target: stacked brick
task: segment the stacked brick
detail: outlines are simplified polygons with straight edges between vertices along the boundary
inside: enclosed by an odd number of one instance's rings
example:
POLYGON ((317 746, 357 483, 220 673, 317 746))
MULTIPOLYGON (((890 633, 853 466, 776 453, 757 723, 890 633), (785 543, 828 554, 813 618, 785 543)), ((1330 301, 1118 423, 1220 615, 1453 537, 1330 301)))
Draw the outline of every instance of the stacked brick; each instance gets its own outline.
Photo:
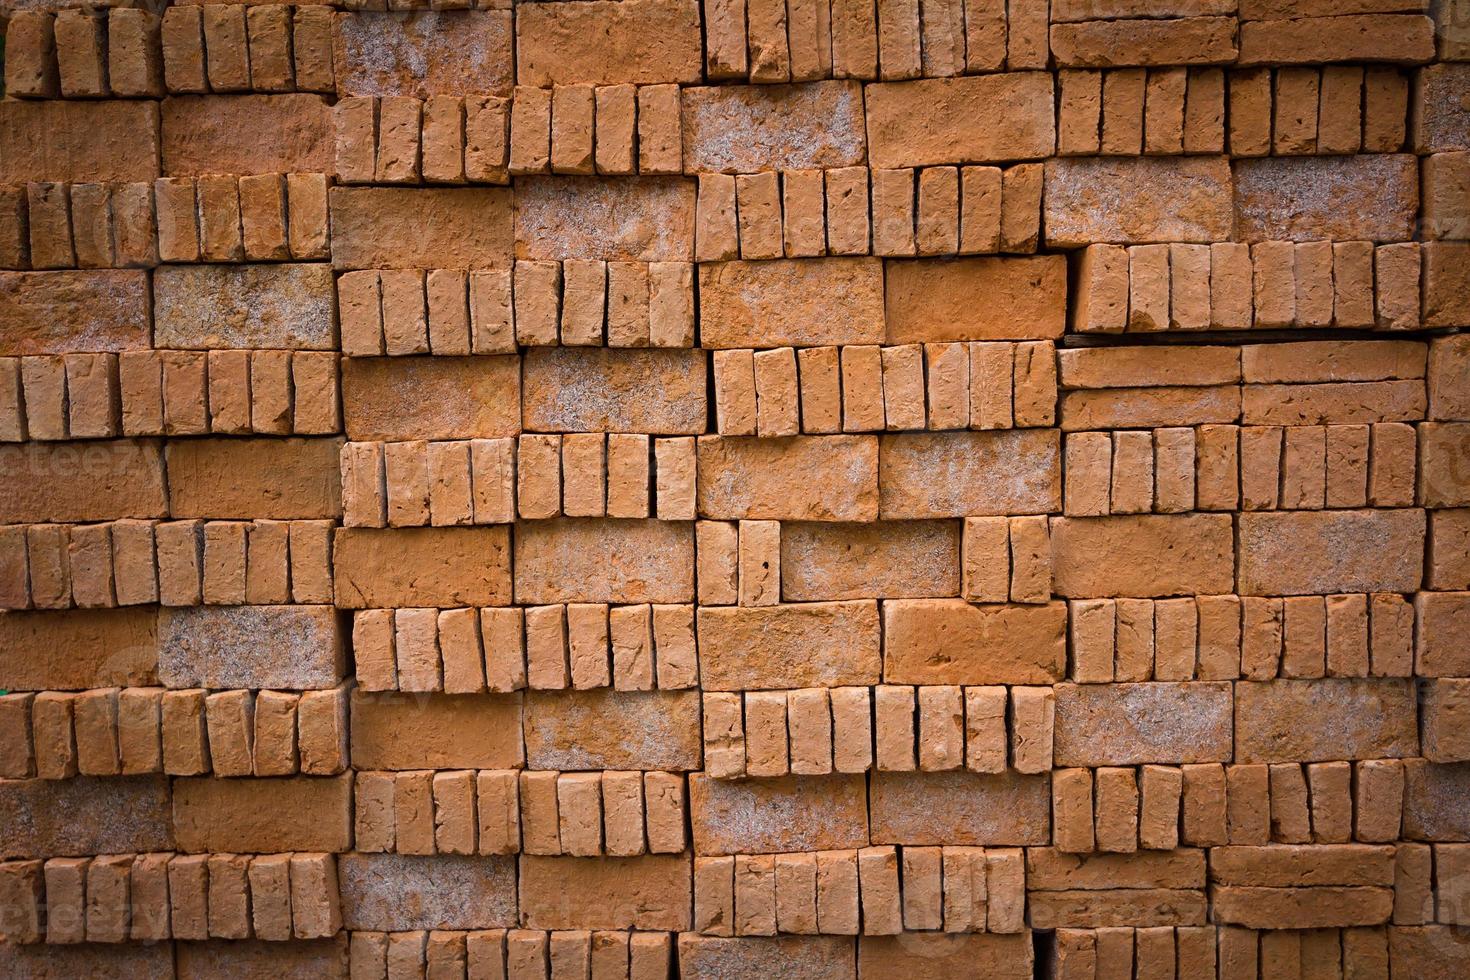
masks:
POLYGON ((5 6, 0 188, 0 975, 505 980, 705 978, 1426 978, 1470 975, 1470 653, 1470 5, 1463 0, 496 0, 80 6, 46 0, 5 6))

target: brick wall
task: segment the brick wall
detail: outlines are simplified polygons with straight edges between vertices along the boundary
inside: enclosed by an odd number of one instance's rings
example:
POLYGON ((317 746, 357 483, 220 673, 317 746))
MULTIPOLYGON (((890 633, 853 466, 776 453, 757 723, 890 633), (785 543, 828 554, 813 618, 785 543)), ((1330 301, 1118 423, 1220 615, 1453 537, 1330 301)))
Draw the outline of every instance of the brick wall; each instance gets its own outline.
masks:
POLYGON ((0 101, 0 976, 146 978, 1054 978, 1058 980, 1459 977, 1470 969, 1470 395, 1470 4, 1463 0, 467 0, 421 3, 99 5, 3 1, 5 98, 0 101))

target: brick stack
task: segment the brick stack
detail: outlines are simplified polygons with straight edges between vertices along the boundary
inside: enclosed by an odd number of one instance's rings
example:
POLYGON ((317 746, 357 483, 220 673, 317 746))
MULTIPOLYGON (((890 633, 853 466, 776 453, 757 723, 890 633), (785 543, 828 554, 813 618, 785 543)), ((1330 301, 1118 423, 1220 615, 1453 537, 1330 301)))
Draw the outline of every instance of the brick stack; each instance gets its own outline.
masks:
POLYGON ((504 0, 111 6, 6 2, 0 167, 0 976, 646 980, 657 978, 1449 978, 1470 972, 1470 646, 1470 61, 1468 0, 504 0))

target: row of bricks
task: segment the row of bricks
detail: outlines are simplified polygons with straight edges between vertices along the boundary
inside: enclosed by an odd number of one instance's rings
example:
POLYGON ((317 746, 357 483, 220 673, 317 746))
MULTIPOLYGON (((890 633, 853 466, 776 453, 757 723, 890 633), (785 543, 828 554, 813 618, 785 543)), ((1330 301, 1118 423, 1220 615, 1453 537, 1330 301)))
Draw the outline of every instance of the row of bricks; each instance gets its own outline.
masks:
POLYGON ((1405 143, 1409 101, 1409 79, 1397 68, 1349 65, 1320 68, 1244 69, 1227 73, 1218 68, 1117 69, 1105 71, 1059 71, 1058 155, 1216 154, 1226 152, 1235 157, 1401 151, 1405 143))
POLYGON ((6 779, 67 779, 77 776, 128 776, 157 773, 179 776, 250 776, 333 775, 347 769, 347 694, 344 688, 309 692, 169 690, 137 687, 70 692, 13 693, 0 695, 0 773, 6 779))
POLYGON ((527 434, 512 438, 441 442, 345 443, 341 454, 343 525, 350 527, 398 527, 504 523, 564 516, 692 520, 695 516, 695 441, 693 437, 652 438, 641 434, 574 433, 566 435, 527 434))
POLYGON ((871 688, 855 687, 703 694, 704 769, 712 779, 867 772, 940 772, 965 768, 972 772, 1001 773, 1010 768, 1023 773, 1043 773, 1053 765, 1054 696, 1051 687, 986 687, 881 685, 871 688))
POLYGON ((1043 427, 1055 424, 1057 381, 1055 351, 1052 341, 913 344, 887 347, 867 346, 718 350, 713 355, 716 430, 720 435, 778 437, 809 433, 1043 427))
MULTIPOLYGON (((1166 599, 1088 599, 1068 601, 1071 677, 1079 683, 1204 680, 1270 680, 1279 677, 1399 677, 1415 675, 1415 619, 1429 621, 1432 595, 1423 593, 1413 604, 1396 594, 1270 597, 1203 596, 1166 599)), ((1421 651, 1417 671, 1431 677, 1445 667, 1421 651)))
POLYGON ((66 354, 0 358, 0 442, 217 434, 312 435, 340 432, 338 353, 329 351, 251 350, 222 349, 205 351, 157 350, 66 354))
MULTIPOLYGON (((1411 951, 1399 951, 1389 935, 1402 930, 1376 927, 1292 931, 1247 929, 1235 926, 1065 927, 1038 938, 1057 980, 1164 980, 1175 977, 1197 980, 1243 980, 1314 977, 1323 980, 1389 980, 1391 961, 1413 963, 1411 951)), ((355 980, 552 980, 666 980, 672 967, 672 944, 668 932, 549 931, 513 930, 350 933, 350 976, 355 980)), ((686 976, 709 976, 699 971, 711 962, 740 968, 752 962, 788 965, 798 953, 786 939, 767 949, 769 940, 706 938, 690 933, 679 935, 678 952, 686 976)), ((822 960, 833 977, 857 977, 851 948, 846 950, 848 968, 822 960)), ((824 946, 819 955, 836 959, 840 950, 824 946)), ((906 949, 915 937, 904 937, 906 949)))
POLYGON ((512 99, 489 96, 437 96, 424 100, 401 96, 345 98, 335 106, 337 174, 344 183, 508 183, 511 176, 548 173, 582 175, 679 174, 682 169, 680 102, 678 85, 571 85, 545 89, 518 85, 512 99))
POLYGON ((1253 980, 1258 977, 1321 978, 1325 980, 1389 980, 1391 964, 1389 930, 1382 927, 1366 927, 1301 931, 1275 930, 1258 931, 1234 926, 1153 926, 1139 927, 1113 926, 1092 929, 1058 928, 1048 940, 1055 980, 1121 980, 1136 977, 1154 980, 1171 977, 1229 980, 1253 980))
MULTIPOLYGON (((1222 426, 1239 421, 1248 426, 1354 425, 1419 421, 1427 417, 1426 385, 1420 378, 1360 382, 1334 382, 1315 384, 1183 385, 1143 390, 1124 389, 1069 391, 1062 394, 1058 415, 1062 431, 1222 426)), ((1429 422, 1418 426, 1421 480, 1431 482, 1446 440, 1455 438, 1455 426, 1429 422)))
MULTIPOLYGON (((1051 597, 1051 557, 1047 520, 1042 517, 986 517, 966 519, 961 544, 961 595, 973 602, 1045 603, 1051 597)), ((782 535, 779 521, 744 520, 737 522, 701 521, 696 524, 696 594, 699 605, 775 606, 782 600, 782 535)))
POLYGON ((667 980, 672 969, 673 945, 669 932, 499 929, 467 932, 442 930, 397 932, 352 931, 349 946, 349 976, 354 980, 579 980, 667 980))
POLYGON ((700 174, 696 203, 695 256, 697 261, 756 260, 834 255, 923 256, 1035 252, 1039 241, 1043 167, 1033 163, 1004 168, 979 166, 896 169, 845 168, 826 170, 791 170, 746 175, 700 174))
POLYGON ((1421 311, 1421 244, 1404 243, 1374 247, 1370 242, 1322 242, 1282 242, 1144 245, 1136 246, 1090 245, 1082 253, 1077 300, 1072 312, 1072 329, 1083 333, 1150 332, 1173 330, 1231 330, 1296 327, 1344 327, 1398 330, 1434 325, 1430 310, 1421 311))
POLYGON ((1047 0, 947 0, 924 7, 911 0, 878 0, 877 5, 847 0, 750 0, 744 2, 701 1, 705 30, 705 73, 708 80, 747 80, 754 83, 802 82, 830 77, 893 80, 953 76, 968 73, 1047 68, 1049 52, 1049 14, 1047 0))
POLYGON ((693 605, 609 605, 601 603, 570 603, 545 606, 447 609, 400 608, 363 610, 355 613, 352 636, 357 679, 363 690, 463 693, 609 688, 622 691, 678 690, 697 686, 698 674, 693 605))
POLYGON ((337 934, 342 924, 335 855, 319 853, 287 853, 263 855, 146 853, 0 862, 0 897, 8 942, 65 944, 219 938, 282 941, 325 938, 337 934))
POLYGON ((167 93, 333 91, 332 11, 326 7, 271 4, 250 7, 210 4, 170 7, 160 16, 139 7, 106 10, 17 11, 8 28, 5 88, 9 95, 32 98, 158 97, 167 93))
MULTIPOLYGON (((1029 923, 1034 928, 1102 926, 1139 918, 1162 925, 1213 923, 1272 930, 1310 929, 1436 922, 1459 925, 1465 920, 1466 874, 1470 846, 1459 844, 1376 846, 1362 845, 1279 845, 1218 847, 1208 850, 1208 891, 1201 890, 1205 855, 1187 851, 1160 852, 1156 875, 1145 871, 1127 887, 1110 889, 1095 879, 1092 888, 1070 889, 1090 878, 1130 866, 1103 855, 1078 860, 1054 851, 1033 848, 1028 851, 1029 923), (1067 868, 1090 869, 1068 882, 1067 868), (1147 887, 1150 878, 1171 887, 1147 887)), ((1124 856, 1139 871, 1149 866, 1147 860, 1124 856)))
POLYGON ((328 225, 328 175, 306 173, 235 176, 164 177, 149 183, 32 183, 0 190, 0 269, 37 269, 153 267, 162 262, 226 262, 324 259, 330 256, 328 225))
POLYGON ((332 521, 160 521, 127 519, 97 524, 0 525, 0 609, 70 609, 159 604, 170 606, 306 603, 331 604, 333 596, 331 557, 332 521))
POLYGON ((710 936, 831 935, 893 935, 908 931, 941 930, 948 933, 1020 933, 1025 930, 1026 872, 1022 849, 960 846, 895 847, 879 846, 848 850, 694 858, 694 930, 710 936))
POLYGON ((631 857, 646 854, 681 854, 686 848, 686 789, 683 775, 656 771, 557 772, 553 771, 481 770, 477 771, 358 772, 355 784, 355 842, 358 852, 372 853, 489 855, 512 854, 631 857))
POLYGON ((1399 759, 1346 762, 1220 765, 1114 767, 1058 769, 1052 773, 1052 839, 1058 850, 1069 853, 1132 853, 1141 849, 1169 851, 1181 846, 1293 844, 1386 843, 1399 839, 1404 795, 1404 765, 1399 759))
POLYGON ((1213 425, 1104 432, 1067 432, 1063 463, 1064 513, 1070 516, 1146 513, 1177 513, 1195 510, 1271 510, 1413 506, 1415 499, 1417 454, 1415 426, 1391 422, 1368 425, 1286 426, 1213 425))
MULTIPOLYGON (((936 772, 964 770, 997 774, 1010 769, 1023 773, 1047 772, 1053 764, 1058 694, 1063 700, 1066 747, 1057 746, 1057 763, 1110 757, 1078 755, 1075 743, 1078 705, 1127 696, 1128 692, 1104 693, 1097 687, 988 687, 879 685, 875 687, 812 688, 794 691, 705 692, 703 699, 704 767, 713 779, 865 772, 936 772)), ((1418 708, 1395 720, 1409 745, 1423 745, 1423 756, 1435 764, 1470 760, 1470 740, 1457 719, 1470 699, 1470 679, 1434 678, 1418 684, 1418 708)), ((1141 684, 1133 691, 1139 698, 1185 692, 1190 688, 1141 684)), ((1237 724, 1236 739, 1242 743, 1251 733, 1237 724)), ((1221 733, 1229 752, 1229 720, 1221 733)))
POLYGON ((462 271, 454 270, 368 270, 344 273, 337 281, 342 350, 347 356, 454 355, 514 352, 520 346, 693 347, 695 314, 693 268, 689 262, 517 261, 513 270, 462 271))
MULTIPOLYGON (((1058 350, 1059 386, 1066 390, 1087 390, 1247 384, 1301 384, 1395 380, 1426 380, 1433 400, 1448 402, 1463 370, 1458 363, 1470 349, 1470 337, 1451 335, 1424 341, 1378 338, 1357 341, 1344 339, 1208 345, 1180 344, 1119 345, 1090 343, 1058 350)), ((1430 414, 1430 418, 1448 418, 1452 415, 1430 414)))

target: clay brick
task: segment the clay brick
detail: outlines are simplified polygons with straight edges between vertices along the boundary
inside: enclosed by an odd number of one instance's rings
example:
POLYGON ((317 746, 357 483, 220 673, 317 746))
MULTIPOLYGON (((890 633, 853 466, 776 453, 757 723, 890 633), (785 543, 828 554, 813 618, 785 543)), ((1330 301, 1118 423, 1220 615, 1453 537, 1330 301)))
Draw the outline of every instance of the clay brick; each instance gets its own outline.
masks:
POLYGON ((490 188, 343 188, 332 188, 329 198, 334 245, 334 265, 339 269, 386 268, 469 268, 509 267, 512 255, 513 226, 510 194, 505 190, 490 188))
POLYGON ((1025 258, 966 258, 943 262, 926 261, 892 262, 886 265, 885 292, 887 326, 885 341, 891 343, 1015 339, 1048 339, 1061 335, 1065 322, 1062 282, 1066 265, 1055 256, 1025 258), (960 297, 978 292, 992 296, 993 302, 981 306, 961 302, 960 297))
POLYGON ((872 838, 875 842, 914 845, 954 844, 991 845, 1037 844, 1045 840, 1050 802, 1050 795, 1045 778, 1011 773, 996 775, 962 771, 946 773, 886 773, 873 776, 872 799, 872 838), (999 811, 991 804, 1001 798, 1009 801, 1007 808, 999 811), (926 801, 920 809, 915 809, 921 799, 926 801))
POLYGON ((1232 219, 1228 197, 1232 181, 1223 158, 1153 158, 1128 161, 1101 158, 1048 160, 1045 174, 1044 217, 1047 244, 1056 247, 1080 247, 1101 240, 1121 243, 1174 242, 1200 242, 1228 238, 1232 219), (1147 188, 1144 194, 1131 193, 1139 187, 1147 188), (1101 200, 1101 208, 1091 203, 1101 200))
POLYGON ((705 426, 705 359, 698 351, 581 349, 534 350, 525 355, 523 419, 527 429, 543 431, 585 431, 646 432, 657 434, 698 434, 705 426), (572 397, 571 379, 577 379, 577 396, 572 397))
POLYGON ((886 518, 929 518, 1010 513, 1040 512, 1060 508, 1060 446, 1054 432, 1020 430, 1007 432, 885 435, 880 442, 879 460, 880 512, 886 518), (965 473, 948 484, 935 485, 928 477, 933 472, 965 473))
POLYGON ((977 163, 1047 155, 1054 149, 1055 136, 1051 80, 1038 72, 1004 75, 928 80, 905 86, 876 84, 867 93, 868 130, 872 139, 871 162, 876 167, 897 167, 957 163, 977 163), (998 105, 1007 105, 1008 111, 994 118, 986 113, 998 105))
POLYGON ((55 38, 55 16, 49 11, 17 11, 8 28, 7 34, 11 53, 6 65, 5 76, 6 89, 17 96, 43 98, 56 98, 60 93, 55 38))
POLYGON ((408 22, 383 12, 352 12, 335 19, 332 59, 336 75, 336 90, 345 95, 398 95, 425 98, 433 95, 479 93, 500 96, 508 95, 513 75, 511 17, 498 11, 475 15, 449 10, 432 12, 418 10, 408 22))
POLYGON ((1061 685, 1057 688, 1055 765, 1127 764, 1148 762, 1181 763, 1221 761, 1228 755, 1230 698, 1228 688, 1219 682, 1114 685, 1106 688, 1092 685, 1061 685), (1189 704, 1191 719, 1186 725, 1179 718, 1166 723, 1163 716, 1147 729, 1137 728, 1124 735, 1110 719, 1117 711, 1134 711, 1144 704, 1163 705, 1169 703, 1189 704))
POLYGON ((1054 593, 1064 596, 1131 595, 1169 595, 1182 591, 1206 594, 1230 592, 1233 582, 1230 558, 1233 548, 1228 538, 1229 524, 1212 515, 1169 516, 1165 515, 1092 519, 1082 518, 1062 518, 1052 520, 1054 593), (1095 554, 1100 546, 1117 555, 1120 549, 1137 549, 1140 556, 1171 549, 1175 556, 1169 564, 1146 567, 1138 563, 1130 563, 1136 574, 1120 579, 1117 566, 1102 575, 1081 556, 1095 554))
POLYGON ((1392 13, 1361 13, 1330 21, 1322 17, 1303 16, 1290 20, 1262 20, 1242 24, 1240 35, 1240 62, 1244 64, 1315 62, 1356 60, 1366 57, 1371 50, 1373 58, 1390 61, 1415 62, 1427 61, 1433 57, 1432 23, 1427 17, 1392 13), (1395 43, 1385 46, 1374 42, 1387 31, 1395 43))
POLYGON ((702 683, 709 689, 776 688, 873 683, 879 671, 877 608, 870 600, 745 608, 712 608, 698 610, 702 683), (766 636, 764 644, 752 645, 751 636, 766 636), (826 651, 820 658, 812 658, 812 650, 826 651))
POLYGON ((343 414, 348 436, 355 440, 495 438, 519 433, 519 415, 514 406, 520 396, 519 361, 508 357, 477 358, 350 359, 344 363, 342 373, 343 414), (476 394, 456 402, 428 401, 410 395, 419 385, 446 385, 476 394))
POLYGON ((1286 594, 1321 592, 1371 592, 1410 588, 1421 576, 1424 517, 1411 511, 1347 511, 1324 513, 1242 514, 1239 555, 1240 588, 1242 592, 1286 594), (1365 550, 1347 557, 1325 542, 1348 529, 1365 550), (1289 573, 1271 557, 1272 549, 1290 547, 1297 572, 1289 573), (1412 550, 1396 545, 1401 542, 1414 542, 1412 550), (1277 571, 1267 572, 1267 564, 1277 571))
POLYGON ((799 261, 788 260, 756 263, 730 262, 700 267, 699 279, 701 343, 707 347, 720 348, 781 345, 800 346, 877 343, 883 340, 883 284, 881 264, 877 260, 828 258, 799 261))
POLYGON ((959 536, 953 524, 945 522, 906 522, 878 531, 875 526, 850 524, 788 523, 781 531, 781 592, 788 601, 803 601, 859 598, 867 594, 886 598, 953 595, 959 592, 959 536))
POLYGON ((1273 684, 1243 684, 1237 690, 1241 743, 1237 749, 1240 758, 1249 761, 1301 760, 1310 761, 1335 758, 1396 758, 1414 752, 1415 736, 1411 720, 1399 709, 1409 692, 1396 680, 1327 679, 1278 681, 1273 684), (1379 724, 1355 728, 1350 735, 1325 735, 1338 717, 1365 718, 1370 705, 1382 706, 1379 724), (1307 704, 1312 706, 1304 714, 1301 709, 1307 704))
POLYGON ((1235 26, 1228 17, 1188 16, 1164 20, 1127 19, 1113 21, 1091 20, 1054 26, 1051 32, 1051 51, 1058 64, 1070 67, 1105 67, 1122 64, 1133 65, 1214 64, 1232 62, 1236 57, 1235 26))

